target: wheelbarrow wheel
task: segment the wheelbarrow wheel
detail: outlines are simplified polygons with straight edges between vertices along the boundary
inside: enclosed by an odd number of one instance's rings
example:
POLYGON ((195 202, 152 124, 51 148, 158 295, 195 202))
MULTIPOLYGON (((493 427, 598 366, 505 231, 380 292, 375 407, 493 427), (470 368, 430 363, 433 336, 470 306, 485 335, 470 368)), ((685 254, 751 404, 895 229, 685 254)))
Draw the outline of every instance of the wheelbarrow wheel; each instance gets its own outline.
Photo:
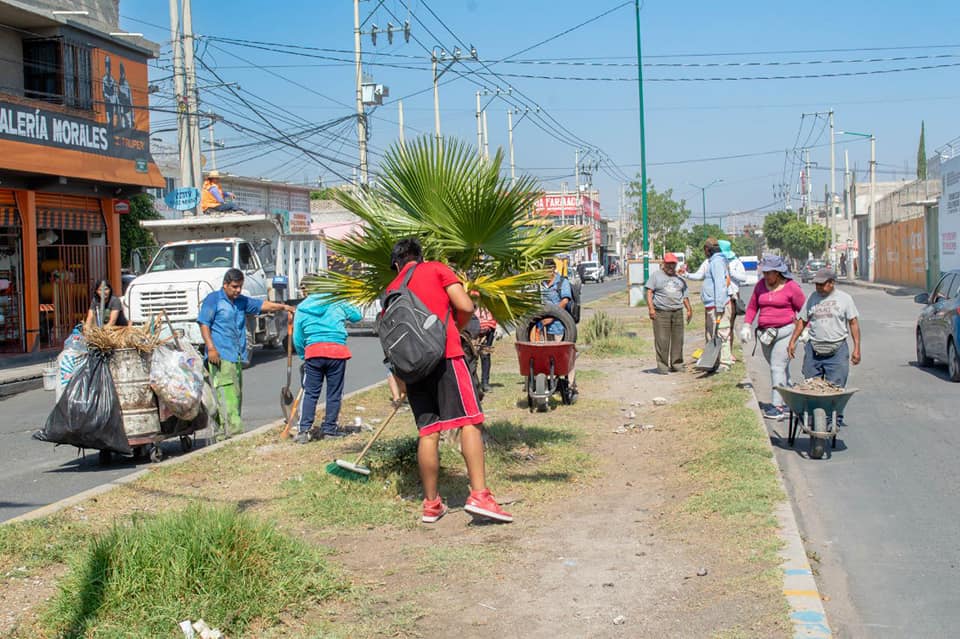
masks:
POLYGON ((158 443, 150 445, 149 458, 152 463, 159 463, 163 458, 163 453, 162 449, 158 443))
POLYGON ((548 409, 547 384, 546 374, 537 374, 534 378, 534 387, 533 402, 537 412, 546 412, 548 409))
MULTIPOLYGON (((814 433, 823 433, 827 431, 827 424, 826 411, 821 408, 814 408, 811 429, 814 433)), ((810 449, 809 454, 812 459, 821 459, 824 454, 826 438, 810 435, 810 449)))
POLYGON ((192 437, 188 435, 181 435, 179 439, 181 450, 184 454, 192 451, 194 442, 192 437))

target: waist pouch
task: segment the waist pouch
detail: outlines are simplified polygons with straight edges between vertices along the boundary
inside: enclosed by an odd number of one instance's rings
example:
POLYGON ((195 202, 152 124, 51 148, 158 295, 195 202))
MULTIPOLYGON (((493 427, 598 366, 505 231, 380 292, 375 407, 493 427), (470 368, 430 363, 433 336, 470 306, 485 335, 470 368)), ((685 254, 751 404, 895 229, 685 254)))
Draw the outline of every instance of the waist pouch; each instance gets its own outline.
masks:
POLYGON ((815 355, 822 358, 833 356, 845 342, 841 341, 842 342, 811 342, 812 349, 815 355))
POLYGON ((762 330, 758 330, 757 337, 757 341, 766 346, 771 346, 777 338, 779 332, 779 328, 769 327, 762 330))

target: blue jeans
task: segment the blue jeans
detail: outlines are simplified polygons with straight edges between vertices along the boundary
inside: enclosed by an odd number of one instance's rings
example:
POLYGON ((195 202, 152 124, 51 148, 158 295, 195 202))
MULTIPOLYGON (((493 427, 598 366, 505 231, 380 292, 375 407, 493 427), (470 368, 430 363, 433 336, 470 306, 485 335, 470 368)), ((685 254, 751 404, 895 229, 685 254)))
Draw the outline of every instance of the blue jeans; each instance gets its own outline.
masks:
POLYGON ((322 433, 329 434, 337 432, 338 428, 337 424, 340 410, 344 385, 344 380, 347 360, 318 357, 306 359, 302 381, 303 395, 298 431, 302 433, 309 431, 313 425, 320 394, 325 380, 327 384, 325 413, 321 428, 322 433))
POLYGON ((850 365, 849 345, 844 341, 833 355, 825 357, 818 356, 814 353, 812 343, 808 341, 805 346, 802 373, 805 379, 812 378, 822 378, 840 387, 846 386, 850 365))

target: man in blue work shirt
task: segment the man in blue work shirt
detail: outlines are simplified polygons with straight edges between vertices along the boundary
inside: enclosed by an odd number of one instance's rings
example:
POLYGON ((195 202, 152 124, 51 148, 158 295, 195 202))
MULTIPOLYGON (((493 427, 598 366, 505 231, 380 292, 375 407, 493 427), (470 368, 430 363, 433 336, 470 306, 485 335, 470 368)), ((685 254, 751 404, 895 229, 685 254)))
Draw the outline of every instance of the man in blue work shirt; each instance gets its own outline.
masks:
POLYGON ((283 311, 294 312, 293 306, 248 297, 242 294, 244 275, 239 269, 231 268, 224 275, 222 289, 209 294, 202 303, 197 321, 205 344, 208 368, 218 403, 218 421, 224 435, 228 437, 243 432, 243 424, 240 416, 242 404, 242 368, 246 358, 247 345, 246 316, 269 312, 283 311))

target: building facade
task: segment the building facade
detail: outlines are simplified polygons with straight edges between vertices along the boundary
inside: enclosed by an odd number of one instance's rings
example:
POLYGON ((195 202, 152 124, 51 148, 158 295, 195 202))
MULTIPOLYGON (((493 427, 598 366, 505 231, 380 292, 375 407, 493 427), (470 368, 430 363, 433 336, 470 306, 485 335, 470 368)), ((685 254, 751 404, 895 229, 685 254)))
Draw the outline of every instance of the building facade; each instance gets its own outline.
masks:
POLYGON ((16 355, 59 348, 74 326, 85 318, 95 281, 108 279, 118 293, 121 289, 119 216, 127 211, 126 199, 150 186, 162 186, 164 181, 150 155, 147 60, 155 55, 156 46, 141 39, 108 35, 119 30, 119 6, 116 0, 59 1, 53 2, 0 2, 0 68, 0 317, 0 365, 14 361, 16 355), (68 15, 55 12, 78 11, 83 13, 68 15))

